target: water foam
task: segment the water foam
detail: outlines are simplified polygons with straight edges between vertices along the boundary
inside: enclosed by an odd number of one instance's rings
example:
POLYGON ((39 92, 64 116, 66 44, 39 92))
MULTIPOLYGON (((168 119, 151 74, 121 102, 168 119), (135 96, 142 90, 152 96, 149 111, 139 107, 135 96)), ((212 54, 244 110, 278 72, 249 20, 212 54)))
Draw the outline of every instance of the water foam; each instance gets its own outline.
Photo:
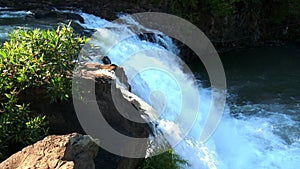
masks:
POLYGON ((1 9, 0 7, 0 18, 24 18, 28 15, 34 14, 30 11, 7 11, 8 8, 2 8, 2 9, 6 9, 5 10, 1 10, 1 9))

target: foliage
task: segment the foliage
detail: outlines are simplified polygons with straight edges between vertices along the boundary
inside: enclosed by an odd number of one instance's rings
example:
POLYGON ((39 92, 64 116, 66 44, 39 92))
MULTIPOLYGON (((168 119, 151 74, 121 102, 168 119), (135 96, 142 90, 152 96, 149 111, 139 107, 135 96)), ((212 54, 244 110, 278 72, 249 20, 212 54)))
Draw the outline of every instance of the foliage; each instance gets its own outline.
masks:
POLYGON ((190 164, 179 156, 180 155, 175 154, 173 150, 171 149, 169 149, 169 150, 159 155, 148 158, 145 159, 142 164, 139 165, 138 169, 179 169, 183 167, 184 166, 190 166, 190 164))
POLYGON ((186 14, 191 12, 191 10, 195 10, 201 8, 211 13, 216 16, 222 16, 226 15, 231 14, 236 10, 234 4, 243 0, 171 0, 170 3, 171 10, 176 14, 180 14, 181 16, 185 16, 186 14))
POLYGON ((173 11, 180 8, 186 9, 191 8, 196 8, 199 2, 198 0, 172 0, 170 4, 171 4, 171 8, 173 11))
POLYGON ((203 0, 203 4, 213 15, 218 16, 223 16, 233 14, 236 10, 235 2, 236 3, 244 0, 203 0))
POLYGON ((3 47, 0 50, 0 55, 2 56, 0 64, 1 68, 0 69, 4 76, 1 80, 2 84, 1 88, 1 92, 14 91, 18 92, 30 86, 37 86, 46 85, 48 90, 49 97, 51 98, 51 101, 64 100, 68 99, 71 92, 71 81, 65 79, 70 78, 71 73, 70 73, 74 66, 73 60, 77 58, 76 55, 80 49, 80 44, 86 42, 85 38, 77 37, 70 26, 59 26, 56 31, 35 29, 33 30, 15 30, 10 36, 10 40, 4 43, 3 47))
POLYGON ((6 158, 10 154, 15 151, 19 148, 32 143, 43 138, 47 133, 47 123, 45 120, 45 116, 39 116, 33 117, 27 105, 24 104, 20 105, 16 103, 16 99, 12 99, 5 103, 1 103, 2 111, 0 117, 0 161, 6 158))
POLYGON ((270 1, 269 4, 266 4, 266 8, 268 8, 263 10, 266 10, 272 16, 271 20, 279 22, 282 21, 284 21, 288 18, 286 17, 297 16, 299 17, 300 13, 300 0, 268 0, 270 1), (271 5, 272 9, 269 9, 271 5))
MULTIPOLYGON (((196 16, 195 13, 203 12, 203 10, 215 16, 224 16, 234 14, 237 10, 244 11, 251 11, 258 6, 261 7, 268 7, 272 6, 273 11, 270 11, 275 19, 281 20, 285 17, 291 15, 299 15, 300 0, 170 0, 170 5, 171 11, 175 14, 182 16, 187 16, 191 15, 196 16)), ((264 8, 261 10, 270 10, 265 8, 264 8)), ((192 17, 187 19, 193 19, 192 17)), ((155 0, 158 1, 160 0, 155 0)))
POLYGON ((76 59, 81 46, 88 39, 79 37, 75 34, 69 24, 66 26, 63 25, 58 27, 57 30, 41 30, 37 29, 31 30, 24 30, 20 29, 13 31, 10 35, 10 39, 3 44, 0 48, 0 100, 0 160, 6 157, 17 149, 16 145, 24 146, 32 143, 42 138, 47 133, 45 116, 34 116, 27 105, 20 103, 19 94, 23 91, 32 87, 47 87, 46 97, 52 102, 67 100, 71 92, 71 72, 75 63, 73 60, 76 59))
MULTIPOLYGON (((220 29, 224 29, 224 36, 226 31, 231 31, 233 25, 237 25, 239 22, 241 27, 249 27, 244 32, 249 32, 249 37, 252 36, 254 40, 280 39, 296 41, 299 41, 299 32, 300 32, 298 19, 300 16, 300 0, 170 0, 166 1, 158 0, 152 0, 150 1, 156 4, 163 5, 167 3, 170 8, 170 12, 173 14, 186 19, 197 26, 207 29, 213 28, 220 29), (224 27, 220 28, 214 27, 217 25, 222 24, 222 20, 224 23, 224 27)), ((233 38, 234 39, 238 39, 243 42, 243 37, 233 38)), ((209 32, 214 32, 212 31, 205 30, 209 32)))

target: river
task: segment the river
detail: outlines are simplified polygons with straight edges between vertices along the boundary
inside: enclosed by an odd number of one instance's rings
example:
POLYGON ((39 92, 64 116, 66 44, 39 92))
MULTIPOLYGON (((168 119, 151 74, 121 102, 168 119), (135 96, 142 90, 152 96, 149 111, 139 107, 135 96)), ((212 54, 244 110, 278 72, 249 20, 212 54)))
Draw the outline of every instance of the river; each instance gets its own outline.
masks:
MULTIPOLYGON (((299 44, 284 44, 286 45, 275 46, 268 45, 250 49, 245 49, 220 55, 225 70, 228 88, 227 107, 220 125, 213 137, 219 143, 216 143, 216 152, 225 164, 226 168, 267 168, 294 169, 300 165, 300 94, 299 86, 300 82, 300 70, 299 66, 300 60, 300 48, 299 44)), ((194 72, 200 72, 199 76, 205 79, 206 75, 195 61, 191 64, 194 72)), ((203 81, 204 86, 209 84, 208 80, 203 81)))
MULTIPOLYGON (((107 53, 112 62, 123 66, 131 82, 133 92, 157 109, 162 116, 162 120, 158 122, 158 128, 168 131, 168 126, 173 123, 180 110, 177 98, 191 90, 197 90, 202 98, 197 119, 192 129, 185 139, 174 148, 176 152, 189 162, 192 166, 184 168, 203 169, 207 168, 230 169, 294 169, 300 166, 300 92, 299 88, 300 80, 300 47, 296 44, 290 44, 278 46, 267 46, 241 50, 220 55, 226 74, 228 88, 227 93, 227 101, 223 117, 216 131, 208 141, 203 143, 197 141, 211 101, 211 92, 205 71, 201 65, 200 60, 194 60, 187 63, 197 78, 197 86, 188 80, 191 75, 180 70, 180 63, 175 59, 166 59, 163 52, 158 55, 151 53, 138 53, 150 49, 167 50, 174 55, 178 54, 178 48, 167 36, 156 36, 155 43, 133 37, 116 45, 107 53), (178 78, 185 81, 181 83, 173 83, 173 79, 163 73, 156 70, 143 71, 137 75, 137 72, 145 66, 143 60, 154 64, 160 63, 161 67, 171 72, 177 72, 178 78), (161 104, 161 97, 165 103, 161 104)), ((30 15, 31 11, 12 11, 6 8, 0 8, 0 37, 2 41, 7 38, 8 32, 15 28, 24 28, 28 29, 36 27, 46 29, 57 26, 56 21, 47 22, 47 20, 28 20, 26 16, 30 15)), ((98 17, 78 11, 73 12, 79 14, 86 20, 84 24, 78 23, 83 27, 92 29, 102 27, 109 22, 98 17)), ((116 25, 115 29, 109 31, 106 37, 99 35, 98 40, 98 45, 105 49, 108 42, 112 41, 114 36, 122 33, 127 34, 125 25, 116 25)), ((191 97, 186 98, 192 102, 195 98, 191 97)), ((132 24, 138 27, 138 23, 132 22, 132 24)))

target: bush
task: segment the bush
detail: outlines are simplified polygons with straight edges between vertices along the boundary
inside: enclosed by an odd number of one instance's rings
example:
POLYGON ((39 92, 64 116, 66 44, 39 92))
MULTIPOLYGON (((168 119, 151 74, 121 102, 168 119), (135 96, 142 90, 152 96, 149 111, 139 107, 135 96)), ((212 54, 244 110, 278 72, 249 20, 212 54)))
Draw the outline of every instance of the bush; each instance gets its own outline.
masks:
POLYGON ((235 2, 236 3, 241 1, 243 0, 203 0, 204 4, 211 13, 216 16, 223 16, 233 14, 236 10, 235 2))
POLYGON ((16 103, 16 99, 12 99, 5 103, 1 103, 1 107, 2 111, 0 117, 0 161, 1 161, 8 157, 12 153, 25 146, 33 143, 38 140, 42 139, 47 133, 46 123, 45 120, 45 116, 39 116, 33 117, 27 105, 24 104, 20 105, 16 103))
POLYGON ((88 39, 77 36, 69 25, 65 26, 63 25, 58 27, 57 30, 41 30, 37 29, 31 30, 25 30, 19 29, 14 31, 9 35, 10 39, 3 44, 0 48, 0 93, 1 91, 0 101, 0 160, 2 160, 15 151, 24 146, 32 143, 44 137, 47 133, 45 117, 40 115, 34 116, 27 105, 19 103, 19 93, 24 91, 32 87, 46 87, 48 92, 44 93, 51 102, 61 101, 69 99, 71 92, 71 72, 75 64, 73 59, 76 59, 81 46, 88 39))
POLYGON ((179 169, 183 167, 184 166, 190 166, 190 165, 186 160, 182 159, 179 155, 175 154, 173 150, 171 149, 169 149, 169 150, 159 155, 148 158, 147 158, 139 165, 138 169, 179 169))

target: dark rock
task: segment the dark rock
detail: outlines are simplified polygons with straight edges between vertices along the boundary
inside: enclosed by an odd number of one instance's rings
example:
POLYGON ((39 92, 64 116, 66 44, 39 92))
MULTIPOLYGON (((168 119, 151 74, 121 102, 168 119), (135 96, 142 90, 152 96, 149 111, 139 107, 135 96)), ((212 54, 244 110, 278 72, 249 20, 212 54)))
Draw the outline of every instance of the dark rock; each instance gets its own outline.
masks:
POLYGON ((84 23, 84 19, 79 15, 74 13, 65 13, 66 17, 66 19, 77 20, 81 23, 84 23))
MULTIPOLYGON (((122 89, 118 88, 116 79, 118 78, 120 82, 124 85, 129 85, 123 68, 119 67, 115 65, 107 65, 96 63, 86 63, 78 67, 74 76, 74 80, 79 82, 79 91, 83 91, 79 98, 83 98, 85 104, 84 111, 87 112, 91 112, 94 110, 89 110, 90 106, 88 104, 94 101, 89 100, 89 96, 84 94, 88 88, 85 84, 95 83, 95 87, 96 101, 100 110, 100 111, 107 122, 111 127, 117 131, 122 134, 130 137, 141 138, 149 138, 150 129, 145 120, 140 116, 145 113, 142 111, 141 104, 136 104, 136 106, 132 106, 133 103, 127 98, 123 95, 124 91, 130 93, 126 88, 122 89), (144 121, 144 123, 139 123, 129 120, 132 119, 136 119, 139 121, 144 121), (120 104, 119 107, 116 102, 120 104)), ((118 160, 118 164, 115 168, 122 169, 128 168, 126 169, 136 168, 141 159, 135 158, 126 158, 115 155, 110 157, 112 161, 118 160)), ((140 145, 131 151, 138 151, 146 155, 147 144, 142 144, 144 145, 140 145)), ((98 160, 103 163, 100 165, 108 166, 106 164, 112 162, 104 162, 100 159, 98 160)), ((104 154, 108 153, 104 151, 99 151, 99 155, 104 154)), ((124 148, 128 145, 124 144, 124 148)))
POLYGON ((47 9, 38 9, 33 11, 35 19, 50 19, 67 20, 77 20, 81 23, 84 23, 84 19, 78 14, 72 13, 63 12, 55 11, 47 9))
POLYGON ((111 60, 106 56, 104 56, 102 60, 103 64, 111 64, 111 60))
POLYGON ((58 12, 54 11, 42 10, 37 10, 35 11, 34 12, 34 16, 36 19, 40 19, 53 18, 57 18, 59 16, 58 12))

